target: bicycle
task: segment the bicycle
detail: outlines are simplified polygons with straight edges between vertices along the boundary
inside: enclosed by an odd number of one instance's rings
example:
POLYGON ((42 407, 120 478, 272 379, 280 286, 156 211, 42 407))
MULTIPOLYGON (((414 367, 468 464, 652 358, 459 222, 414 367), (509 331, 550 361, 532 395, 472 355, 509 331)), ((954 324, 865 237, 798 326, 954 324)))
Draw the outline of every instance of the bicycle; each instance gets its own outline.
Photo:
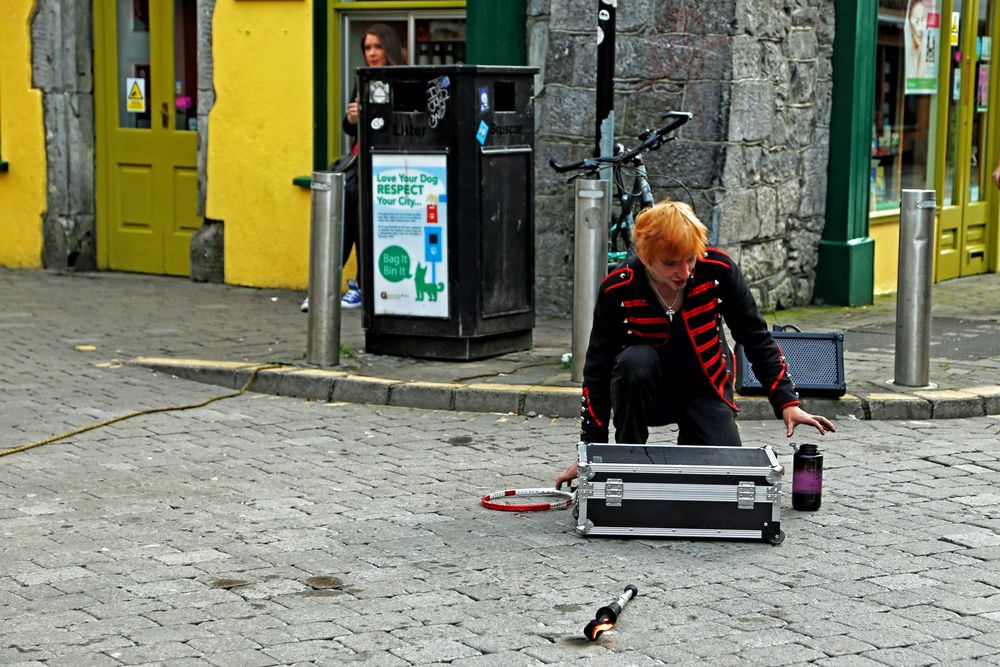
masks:
MULTIPOLYGON (((621 144, 616 144, 614 155, 593 157, 570 164, 560 164, 551 159, 548 165, 558 173, 578 172, 569 178, 568 182, 584 177, 599 178, 602 167, 611 166, 619 211, 609 226, 608 255, 608 269, 612 269, 627 258, 632 243, 631 234, 635 215, 654 204, 653 195, 648 179, 643 154, 650 151, 658 150, 663 144, 677 138, 671 134, 692 119, 692 112, 667 111, 661 113, 661 120, 671 119, 666 125, 654 130, 646 129, 637 136, 641 144, 629 150, 621 144), (626 188, 623 173, 631 172, 633 176, 632 189, 626 188), (634 205, 638 198, 638 208, 634 205)), ((680 185, 691 200, 691 193, 679 179, 668 177, 680 185)))

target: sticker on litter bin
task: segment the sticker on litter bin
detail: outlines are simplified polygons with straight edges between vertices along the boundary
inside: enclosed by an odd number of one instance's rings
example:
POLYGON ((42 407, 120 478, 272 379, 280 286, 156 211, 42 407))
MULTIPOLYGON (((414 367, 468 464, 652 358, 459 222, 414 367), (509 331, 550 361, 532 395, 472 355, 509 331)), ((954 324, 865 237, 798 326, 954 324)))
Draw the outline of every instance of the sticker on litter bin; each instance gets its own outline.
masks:
POLYGON ((483 113, 489 111, 490 107, 489 96, 489 92, 488 87, 480 87, 478 93, 479 91, 479 104, 480 112, 483 113))
POLYGON ((435 128, 439 121, 443 119, 447 110, 447 105, 449 98, 448 86, 450 85, 448 77, 444 76, 432 80, 428 82, 427 95, 428 124, 431 128, 435 128))
POLYGON ((406 315, 436 318, 449 318, 448 297, 447 168, 445 155, 419 154, 372 154, 372 223, 373 235, 372 258, 375 269, 373 291, 379 297, 374 300, 374 315, 406 315))
POLYGON ((371 81, 369 85, 369 102, 376 104, 386 104, 389 100, 389 84, 385 81, 371 81))
POLYGON ((488 135, 489 131, 489 126, 485 121, 481 120, 478 130, 476 134, 476 140, 482 145, 484 145, 488 135))

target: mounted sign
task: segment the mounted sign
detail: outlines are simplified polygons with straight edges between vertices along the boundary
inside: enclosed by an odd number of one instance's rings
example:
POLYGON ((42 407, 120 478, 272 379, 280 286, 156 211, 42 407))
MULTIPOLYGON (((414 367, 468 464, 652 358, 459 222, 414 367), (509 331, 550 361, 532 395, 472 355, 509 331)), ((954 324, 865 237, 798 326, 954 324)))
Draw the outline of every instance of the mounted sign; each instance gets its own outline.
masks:
POLYGON ((904 27, 904 43, 905 61, 904 87, 906 95, 930 95, 936 93, 937 87, 938 64, 941 16, 940 11, 940 0, 909 0, 904 27))
POLYGON ((146 109, 146 97, 145 88, 146 80, 143 78, 138 78, 126 77, 126 111, 130 113, 145 113, 146 109))
POLYGON ((447 177, 446 156, 439 154, 373 154, 372 158, 373 290, 374 314, 379 315, 410 315, 445 319, 449 317, 448 296, 445 291, 448 284, 447 201, 447 177))

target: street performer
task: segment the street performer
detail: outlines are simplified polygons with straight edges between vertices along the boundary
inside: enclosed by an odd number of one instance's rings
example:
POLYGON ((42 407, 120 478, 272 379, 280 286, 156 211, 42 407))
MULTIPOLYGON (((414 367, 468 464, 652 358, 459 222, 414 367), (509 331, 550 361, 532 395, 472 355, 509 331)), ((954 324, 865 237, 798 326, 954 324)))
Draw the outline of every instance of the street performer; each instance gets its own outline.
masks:
MULTIPOLYGON (((735 418, 738 409, 733 398, 733 359, 722 328, 723 318, 737 343, 742 345, 756 377, 767 390, 775 415, 783 420, 789 438, 798 424, 814 426, 821 435, 836 429, 827 418, 803 411, 782 353, 770 333, 736 263, 723 251, 707 247, 707 229, 687 204, 665 200, 643 211, 636 219, 633 235, 636 253, 602 282, 593 319, 592 331, 585 362, 581 406, 581 441, 606 444, 609 436, 609 415, 614 422, 616 443, 645 444, 651 426, 677 424, 679 445, 742 446, 735 418)), ((578 476, 575 462, 557 477, 556 488, 578 476)))

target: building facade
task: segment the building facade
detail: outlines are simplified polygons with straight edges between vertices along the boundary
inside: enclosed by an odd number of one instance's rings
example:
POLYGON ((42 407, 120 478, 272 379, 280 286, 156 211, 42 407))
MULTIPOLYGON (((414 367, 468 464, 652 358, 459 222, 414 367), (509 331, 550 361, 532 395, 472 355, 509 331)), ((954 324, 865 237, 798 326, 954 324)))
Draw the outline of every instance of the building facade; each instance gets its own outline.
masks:
MULTIPOLYGON (((997 72, 991 66, 998 48, 993 38, 1000 26, 1000 12, 996 0, 878 0, 874 51, 871 150, 868 184, 871 235, 875 240, 876 264, 888 264, 899 234, 899 197, 902 189, 928 189, 936 191, 935 280, 941 280, 997 270, 997 189, 991 179, 1000 145, 997 141, 997 72)), ((877 274, 876 291, 892 291, 895 287, 893 276, 877 274)))
MULTIPOLYGON (((0 11, 0 265, 65 270, 119 270, 190 276, 244 285, 303 289, 308 281, 309 171, 323 168, 349 145, 339 123, 351 91, 351 69, 360 63, 359 38, 370 23, 383 21, 398 32, 411 64, 483 63, 536 65, 536 305, 541 314, 568 314, 572 299, 572 187, 548 168, 548 160, 580 159, 593 151, 597 0, 92 0, 7 0, 0 11)), ((617 3, 615 106, 616 135, 626 144, 668 109, 691 110, 695 119, 647 162, 655 194, 690 201, 709 228, 712 242, 739 260, 759 301, 767 310, 820 301, 856 305, 895 288, 901 188, 928 188, 938 191, 935 279, 998 270, 998 196, 989 179, 998 153, 993 36, 1000 24, 997 0, 631 0, 617 3)))

